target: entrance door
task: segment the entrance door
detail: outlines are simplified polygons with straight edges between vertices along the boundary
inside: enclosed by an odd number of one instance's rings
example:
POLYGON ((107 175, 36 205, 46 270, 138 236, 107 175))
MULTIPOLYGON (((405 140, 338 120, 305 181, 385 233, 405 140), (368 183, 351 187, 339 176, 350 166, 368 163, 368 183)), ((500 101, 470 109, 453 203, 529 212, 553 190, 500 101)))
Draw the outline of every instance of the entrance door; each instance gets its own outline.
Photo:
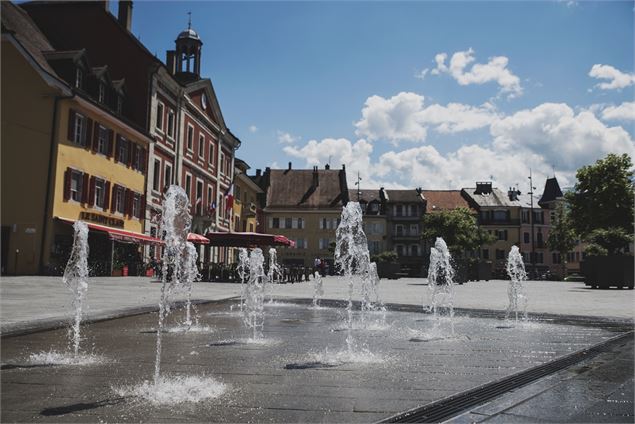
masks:
POLYGON ((7 275, 7 267, 9 247, 10 227, 8 226, 2 226, 1 229, 0 257, 1 275, 7 275))

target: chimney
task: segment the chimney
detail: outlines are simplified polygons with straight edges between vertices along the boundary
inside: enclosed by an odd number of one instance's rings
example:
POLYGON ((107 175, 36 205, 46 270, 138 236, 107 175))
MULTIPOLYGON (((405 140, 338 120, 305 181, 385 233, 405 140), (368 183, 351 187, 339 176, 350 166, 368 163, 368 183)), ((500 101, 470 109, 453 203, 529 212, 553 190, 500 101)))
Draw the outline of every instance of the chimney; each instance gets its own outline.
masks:
POLYGON ((175 62, 176 52, 173 50, 167 50, 166 53, 166 66, 170 74, 174 75, 175 74, 175 70, 176 60, 175 62))
POLYGON ((325 170, 330 170, 330 165, 327 163, 325 166, 325 170))
POLYGON ((474 193, 474 194, 478 194, 487 195, 492 193, 492 183, 491 181, 489 182, 476 182, 476 189, 474 193))
POLYGON ((521 192, 514 188, 511 188, 510 186, 508 193, 508 197, 510 201, 517 201, 518 199, 518 195, 522 194, 521 193, 521 192))
POLYGON ((124 27, 130 32, 131 31, 132 15, 133 2, 130 0, 120 0, 118 7, 118 20, 120 24, 124 27))
POLYGON ((312 186, 314 187, 318 187, 319 185, 319 178, 318 167, 316 166, 314 166, 313 171, 313 177, 312 186))
POLYGON ((288 162, 288 170, 291 170, 292 168, 292 162, 290 162, 292 161, 288 162))
POLYGON ((261 169, 256 169, 256 173, 255 175, 257 178, 260 177, 262 172, 261 169))

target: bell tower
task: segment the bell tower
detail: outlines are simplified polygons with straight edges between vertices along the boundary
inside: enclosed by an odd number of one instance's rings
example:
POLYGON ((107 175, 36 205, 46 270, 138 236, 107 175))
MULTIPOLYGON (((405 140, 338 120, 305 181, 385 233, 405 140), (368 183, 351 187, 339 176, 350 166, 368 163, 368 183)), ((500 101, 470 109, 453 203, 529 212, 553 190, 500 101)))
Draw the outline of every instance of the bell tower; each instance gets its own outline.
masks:
POLYGON ((199 36, 191 27, 191 12, 188 12, 189 17, 188 22, 188 28, 180 33, 175 41, 176 46, 175 53, 175 75, 189 81, 194 81, 200 79, 201 52, 202 42, 199 36))

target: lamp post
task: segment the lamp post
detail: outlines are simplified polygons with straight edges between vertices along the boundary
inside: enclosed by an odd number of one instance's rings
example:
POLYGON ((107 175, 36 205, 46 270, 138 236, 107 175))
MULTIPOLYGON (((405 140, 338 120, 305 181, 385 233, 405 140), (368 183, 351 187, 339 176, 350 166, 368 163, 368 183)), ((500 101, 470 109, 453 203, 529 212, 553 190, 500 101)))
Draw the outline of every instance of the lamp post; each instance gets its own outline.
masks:
POLYGON ((534 236, 534 225, 533 202, 533 196, 535 188, 533 184, 532 172, 530 168, 530 175, 528 178, 530 182, 530 190, 528 193, 530 197, 530 216, 531 238, 530 237, 531 244, 531 248, 530 259, 532 274, 532 278, 535 278, 536 270, 536 260, 534 236))

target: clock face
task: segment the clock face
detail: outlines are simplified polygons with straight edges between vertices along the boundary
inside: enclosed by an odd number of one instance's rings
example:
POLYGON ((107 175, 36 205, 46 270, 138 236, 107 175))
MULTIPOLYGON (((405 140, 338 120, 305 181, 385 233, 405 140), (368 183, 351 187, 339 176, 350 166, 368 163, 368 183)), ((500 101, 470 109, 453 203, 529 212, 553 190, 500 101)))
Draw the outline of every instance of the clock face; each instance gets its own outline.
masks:
POLYGON ((207 108, 207 98, 205 93, 203 93, 201 97, 201 105, 204 110, 207 108))

